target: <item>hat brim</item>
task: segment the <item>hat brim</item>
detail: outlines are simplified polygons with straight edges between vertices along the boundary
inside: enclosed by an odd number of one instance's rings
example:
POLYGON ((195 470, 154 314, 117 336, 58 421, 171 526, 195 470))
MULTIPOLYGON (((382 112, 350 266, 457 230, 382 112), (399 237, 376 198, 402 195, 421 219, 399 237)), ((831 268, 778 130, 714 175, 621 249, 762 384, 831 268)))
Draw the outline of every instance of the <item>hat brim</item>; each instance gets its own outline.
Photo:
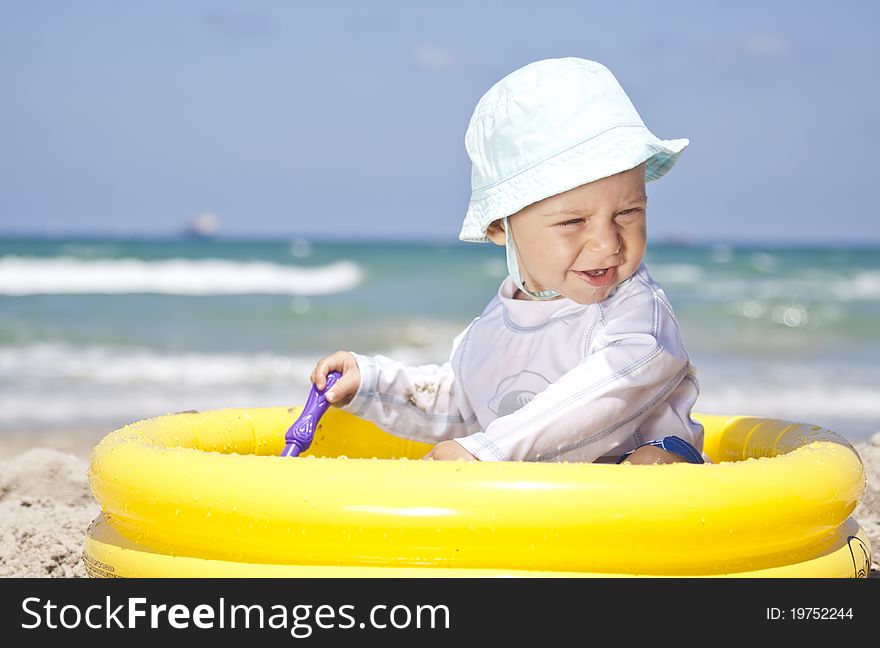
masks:
POLYGON ((619 126, 569 148, 500 182, 473 191, 466 216, 459 236, 460 240, 470 242, 489 242, 485 229, 496 220, 514 214, 530 204, 588 183, 626 171, 646 161, 645 182, 659 179, 671 169, 689 143, 689 139, 661 140, 652 135, 643 125, 619 126))

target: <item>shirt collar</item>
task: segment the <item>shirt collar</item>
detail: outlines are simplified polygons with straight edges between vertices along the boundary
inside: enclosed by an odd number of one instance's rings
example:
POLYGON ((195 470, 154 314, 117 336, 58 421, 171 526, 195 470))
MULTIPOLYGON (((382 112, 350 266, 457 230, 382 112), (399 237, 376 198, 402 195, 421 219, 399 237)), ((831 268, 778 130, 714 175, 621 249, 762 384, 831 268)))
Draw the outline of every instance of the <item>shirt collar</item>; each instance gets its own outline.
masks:
MULTIPOLYGON (((562 297, 552 300, 533 300, 513 299, 517 288, 508 274, 501 284, 498 291, 498 297, 509 318, 515 325, 523 327, 531 327, 543 324, 551 318, 585 308, 590 305, 580 304, 566 297, 562 297)), ((647 271, 643 262, 633 275, 617 286, 614 292, 602 302, 604 304, 620 296, 625 287, 632 285, 634 279, 637 274, 646 275, 647 271)))
POLYGON ((585 307, 577 303, 566 297, 562 297, 552 300, 532 300, 514 299, 513 295, 518 289, 509 275, 501 283, 498 292, 498 297, 510 320, 518 326, 529 327, 540 325, 550 319, 562 313, 585 307))

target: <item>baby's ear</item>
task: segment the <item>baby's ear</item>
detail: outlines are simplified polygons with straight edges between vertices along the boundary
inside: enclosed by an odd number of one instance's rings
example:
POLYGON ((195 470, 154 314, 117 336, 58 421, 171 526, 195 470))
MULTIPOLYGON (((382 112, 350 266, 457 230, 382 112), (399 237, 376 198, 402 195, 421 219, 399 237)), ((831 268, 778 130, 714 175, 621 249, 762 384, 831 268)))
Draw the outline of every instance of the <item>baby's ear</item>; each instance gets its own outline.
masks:
POLYGON ((506 243, 506 234, 503 227, 502 221, 500 219, 492 222, 487 228, 487 237, 497 245, 504 246, 506 243))

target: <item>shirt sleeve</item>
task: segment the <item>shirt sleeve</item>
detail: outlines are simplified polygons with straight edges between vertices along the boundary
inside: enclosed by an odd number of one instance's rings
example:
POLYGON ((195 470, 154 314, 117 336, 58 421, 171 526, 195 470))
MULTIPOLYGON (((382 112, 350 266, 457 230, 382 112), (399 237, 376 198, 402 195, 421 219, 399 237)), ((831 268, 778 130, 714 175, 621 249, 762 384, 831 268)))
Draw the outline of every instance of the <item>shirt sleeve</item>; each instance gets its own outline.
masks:
POLYGON ((369 356, 353 353, 357 361, 361 379, 359 388, 351 402, 342 409, 372 422, 390 433, 403 438, 434 444, 440 441, 464 435, 479 429, 476 415, 462 391, 453 366, 457 349, 470 330, 472 323, 454 339, 449 361, 441 365, 429 364, 418 366, 407 366, 383 355, 369 356))
POLYGON ((496 419, 483 431, 455 440, 479 459, 485 461, 549 461, 561 454, 577 449, 583 461, 591 461, 608 453, 635 434, 640 424, 678 385, 688 373, 689 360, 678 340, 678 331, 670 315, 665 318, 665 325, 660 323, 668 313, 654 299, 653 305, 623 315, 607 323, 597 339, 593 352, 514 413, 496 419), (668 346, 661 343, 664 325, 667 330, 668 346))

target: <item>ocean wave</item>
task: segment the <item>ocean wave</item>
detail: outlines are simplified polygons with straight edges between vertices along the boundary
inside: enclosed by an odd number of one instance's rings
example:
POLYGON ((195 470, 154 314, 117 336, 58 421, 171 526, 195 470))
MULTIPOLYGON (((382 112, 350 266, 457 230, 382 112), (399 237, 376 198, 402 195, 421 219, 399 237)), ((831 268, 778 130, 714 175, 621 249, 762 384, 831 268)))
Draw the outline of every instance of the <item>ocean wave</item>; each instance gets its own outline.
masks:
POLYGON ((175 411, 303 404, 311 386, 309 376, 317 357, 291 356, 266 352, 250 354, 165 353, 143 348, 131 349, 99 346, 79 347, 61 343, 0 348, 0 429, 24 429, 46 426, 118 425, 175 411))
MULTIPOLYGON (((31 429, 42 426, 59 427, 81 427, 85 425, 118 425, 175 411, 284 406, 303 404, 311 388, 310 374, 320 355, 288 355, 269 352, 251 353, 182 353, 160 352, 151 349, 101 346, 79 347, 63 343, 40 343, 17 347, 0 347, 0 430, 31 429)), ((435 350, 399 347, 388 351, 396 360, 413 365, 425 364, 434 358, 435 350)))
MULTIPOLYGON (((64 390, 88 386, 96 390, 119 387, 132 388, 156 387, 209 389, 226 386, 267 387, 279 382, 298 388, 310 388, 309 375, 322 353, 310 355, 291 355, 267 352, 240 353, 159 352, 151 349, 102 346, 79 347, 64 343, 36 343, 30 345, 0 348, 0 396, 12 389, 22 392, 31 388, 64 390)), ((399 346, 386 352, 394 359, 409 365, 419 365, 438 360, 438 353, 445 349, 438 344, 422 347, 399 346)))
MULTIPOLYGON (((153 349, 103 346, 80 347, 65 343, 41 343, 15 347, 0 347, 0 429, 121 424, 174 411, 216 409, 234 407, 269 407, 304 403, 311 386, 309 376, 320 354, 281 354, 268 351, 224 353, 162 352, 153 349)), ((698 362, 701 393, 695 409, 699 412, 773 417, 824 425, 852 440, 880 430, 880 370, 874 362, 850 363, 834 360, 807 362, 749 362, 735 358, 698 362)), ((449 344, 411 345, 396 343, 377 351, 410 367, 445 362, 449 344)))
MULTIPOLYGON (((106 386, 97 390, 94 385, 72 385, 63 389, 1 391, 0 396, 0 444, 3 430, 17 430, 53 427, 107 426, 109 430, 127 423, 178 411, 288 406, 304 404, 310 387, 306 378, 282 377, 259 384, 215 384, 209 388, 181 385, 106 386)), ((704 388, 695 408, 696 413, 761 416, 822 425, 853 441, 863 440, 880 430, 880 412, 876 390, 852 385, 838 391, 831 391, 821 385, 765 388, 746 385, 730 385, 717 389, 704 388)))
POLYGON ((0 385, 13 382, 19 385, 57 382, 65 385, 74 386, 88 383, 96 387, 160 385, 182 387, 207 387, 264 384, 278 380, 295 381, 304 386, 318 357, 291 356, 266 352, 250 354, 175 353, 162 353, 143 348, 130 349, 100 346, 78 347, 62 343, 40 343, 19 347, 0 347, 0 385))
POLYGON ((306 396, 278 389, 269 392, 262 390, 227 389, 208 392, 162 392, 156 391, 114 392, 104 396, 81 394, 74 391, 43 394, 24 394, 8 400, 0 397, 0 443, 2 443, 2 430, 15 431, 44 428, 82 428, 87 426, 106 427, 108 431, 126 424, 170 413, 195 410, 200 411, 231 408, 252 408, 302 405, 306 396))
POLYGON ((701 392, 694 410, 706 413, 733 414, 785 419, 825 426, 850 439, 860 438, 880 430, 880 367, 867 356, 857 363, 831 359, 804 361, 776 361, 760 362, 728 357, 698 363, 701 392))
POLYGON ((228 295, 256 294, 317 295, 349 291, 362 283, 364 273, 358 264, 345 260, 318 267, 302 267, 263 262, 251 262, 210 259, 199 260, 175 259, 149 261, 131 258, 92 260, 63 257, 51 258, 9 256, 0 258, 0 294, 14 296, 45 294, 113 294, 228 295))
POLYGON ((659 283, 680 284, 695 284, 701 282, 705 274, 703 268, 696 265, 683 263, 656 263, 650 265, 649 270, 651 274, 659 283))
POLYGON ((856 273, 851 279, 844 281, 838 281, 833 284, 832 289, 836 297, 841 300, 874 300, 880 298, 880 271, 864 271, 856 273))
POLYGON ((662 266, 657 270, 650 268, 652 274, 662 286, 670 285, 672 294, 677 289, 675 284, 688 284, 687 295, 690 299, 698 299, 710 302, 727 301, 735 299, 758 299, 809 300, 817 302, 857 302, 877 300, 880 296, 880 271, 865 271, 849 275, 828 272, 823 274, 817 271, 806 271, 797 275, 783 276, 740 277, 722 274, 708 273, 700 274, 684 266, 669 273, 664 272, 662 266))
POLYGON ((880 395, 875 387, 852 384, 839 385, 802 383, 788 386, 770 386, 759 382, 753 385, 744 384, 709 387, 704 384, 697 406, 697 411, 758 416, 776 418, 820 424, 827 420, 862 420, 873 423, 876 430, 880 432, 880 395))

